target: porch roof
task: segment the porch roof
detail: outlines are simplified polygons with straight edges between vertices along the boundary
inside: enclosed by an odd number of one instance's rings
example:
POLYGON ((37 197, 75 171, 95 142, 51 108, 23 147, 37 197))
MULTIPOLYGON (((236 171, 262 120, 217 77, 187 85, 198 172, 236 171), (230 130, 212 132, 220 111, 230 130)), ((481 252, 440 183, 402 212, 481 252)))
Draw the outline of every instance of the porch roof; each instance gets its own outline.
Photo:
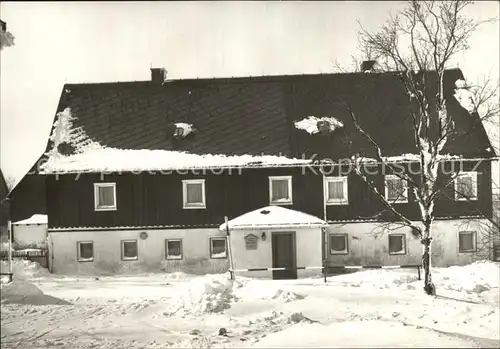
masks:
MULTIPOLYGON (((320 227, 328 224, 325 221, 317 217, 298 211, 278 206, 267 206, 244 214, 228 221, 229 229, 232 230, 255 229, 286 228, 297 228, 320 227)), ((220 225, 219 229, 223 231, 226 230, 226 223, 220 225)))

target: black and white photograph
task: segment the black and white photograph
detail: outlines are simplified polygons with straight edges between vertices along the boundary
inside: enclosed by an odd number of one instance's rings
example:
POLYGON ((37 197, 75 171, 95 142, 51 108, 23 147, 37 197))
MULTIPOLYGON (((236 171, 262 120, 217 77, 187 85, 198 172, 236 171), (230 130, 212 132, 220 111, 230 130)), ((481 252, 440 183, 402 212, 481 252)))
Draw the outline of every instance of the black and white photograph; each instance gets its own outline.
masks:
POLYGON ((2 349, 331 348, 500 348, 500 1, 412 0, 408 1, 1 1, 0 6, 0 340, 2 349))

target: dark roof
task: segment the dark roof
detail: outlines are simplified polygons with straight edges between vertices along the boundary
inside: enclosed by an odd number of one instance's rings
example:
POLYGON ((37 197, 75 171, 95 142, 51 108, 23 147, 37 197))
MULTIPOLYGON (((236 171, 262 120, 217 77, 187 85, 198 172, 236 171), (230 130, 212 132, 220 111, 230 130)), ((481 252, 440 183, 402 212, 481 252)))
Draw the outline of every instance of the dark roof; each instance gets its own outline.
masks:
MULTIPOLYGON (((408 110, 409 100, 399 77, 393 73, 349 73, 341 74, 298 75, 230 78, 174 80, 159 84, 147 81, 80 84, 66 84, 63 89, 57 112, 69 107, 76 118, 74 127, 81 126, 90 138, 106 146, 127 149, 154 149, 179 150, 202 154, 206 153, 235 155, 250 154, 286 155, 300 158, 302 154, 337 159, 356 154, 373 157, 374 149, 354 127, 350 116, 345 107, 346 101, 350 104, 363 128, 378 142, 387 156, 416 152, 411 121, 408 110), (345 126, 328 135, 310 135, 304 131, 295 129, 293 123, 308 116, 334 117, 342 121, 345 126), (176 140, 171 136, 174 122, 186 122, 194 125, 198 131, 183 140, 176 140)), ((477 114, 471 115, 453 98, 448 98, 448 110, 452 115, 457 130, 466 133, 449 140, 443 152, 470 157, 492 156, 489 140, 477 114)), ((445 95, 449 97, 453 94, 454 82, 464 77, 459 69, 451 69, 445 73, 445 95)))
POLYGON ((9 192, 7 184, 5 180, 5 178, 0 168, 0 203, 7 196, 9 192))

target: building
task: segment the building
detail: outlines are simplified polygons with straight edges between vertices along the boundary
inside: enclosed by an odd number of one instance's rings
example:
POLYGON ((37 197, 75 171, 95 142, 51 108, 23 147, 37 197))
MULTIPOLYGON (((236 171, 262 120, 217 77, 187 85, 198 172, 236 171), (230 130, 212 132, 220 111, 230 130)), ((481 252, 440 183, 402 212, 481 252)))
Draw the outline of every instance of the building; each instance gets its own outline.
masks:
POLYGON ((7 199, 9 191, 7 184, 2 171, 0 169, 0 227, 0 236, 6 236, 8 233, 8 225, 10 206, 7 199))
MULTIPOLYGON (((350 106, 364 128, 377 142, 387 156, 407 170, 415 163, 415 148, 407 94, 398 76, 392 73, 357 73, 176 80, 167 80, 164 69, 152 69, 151 81, 78 84, 64 85, 40 174, 46 176, 48 231, 52 270, 57 273, 117 273, 135 271, 182 271, 192 273, 213 273, 229 269, 230 246, 235 250, 231 255, 234 262, 249 261, 255 247, 266 249, 262 268, 272 267, 272 247, 262 239, 281 229, 277 226, 256 227, 231 234, 232 244, 227 243, 227 231, 221 228, 226 216, 233 223, 245 215, 268 210, 267 206, 280 206, 314 218, 311 222, 324 225, 311 227, 311 244, 305 253, 316 264, 325 259, 328 266, 349 265, 395 265, 420 263, 421 244, 408 229, 389 226, 396 218, 387 212, 379 196, 370 189, 365 180, 352 171, 353 159, 369 163, 376 150, 355 127, 345 104, 350 106)), ((468 263, 476 257, 482 237, 474 229, 479 216, 492 217, 490 159, 495 156, 477 113, 470 113, 453 97, 456 81, 464 78, 460 69, 446 71, 444 93, 458 133, 445 145, 442 171, 458 168, 464 174, 442 190, 435 207, 433 263, 438 266, 468 263), (456 195, 455 188, 464 188, 470 195, 467 201, 456 195)), ((395 176, 377 171, 368 179, 411 220, 419 221, 419 210, 413 194, 395 176)), ((298 246, 300 225, 288 228, 297 233, 279 240, 287 246, 298 246)))
POLYGON ((47 216, 42 214, 35 214, 29 218, 20 221, 12 222, 11 226, 14 244, 17 249, 24 249, 28 248, 35 249, 47 249, 47 216))
POLYGON ((38 161, 12 189, 9 196, 11 203, 11 218, 12 222, 15 222, 28 219, 34 215, 46 215, 46 191, 45 187, 46 177, 37 173, 37 168, 40 164, 38 161))

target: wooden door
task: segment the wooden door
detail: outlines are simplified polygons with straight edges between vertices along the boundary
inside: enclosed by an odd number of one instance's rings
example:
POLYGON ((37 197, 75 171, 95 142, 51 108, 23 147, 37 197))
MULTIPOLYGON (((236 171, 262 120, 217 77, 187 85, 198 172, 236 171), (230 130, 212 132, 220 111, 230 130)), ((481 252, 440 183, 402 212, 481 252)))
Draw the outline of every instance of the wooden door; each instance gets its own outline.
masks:
POLYGON ((273 271, 273 279, 297 279, 296 258, 296 239, 295 232, 272 232, 272 254, 273 268, 290 268, 286 270, 277 270, 273 271))

